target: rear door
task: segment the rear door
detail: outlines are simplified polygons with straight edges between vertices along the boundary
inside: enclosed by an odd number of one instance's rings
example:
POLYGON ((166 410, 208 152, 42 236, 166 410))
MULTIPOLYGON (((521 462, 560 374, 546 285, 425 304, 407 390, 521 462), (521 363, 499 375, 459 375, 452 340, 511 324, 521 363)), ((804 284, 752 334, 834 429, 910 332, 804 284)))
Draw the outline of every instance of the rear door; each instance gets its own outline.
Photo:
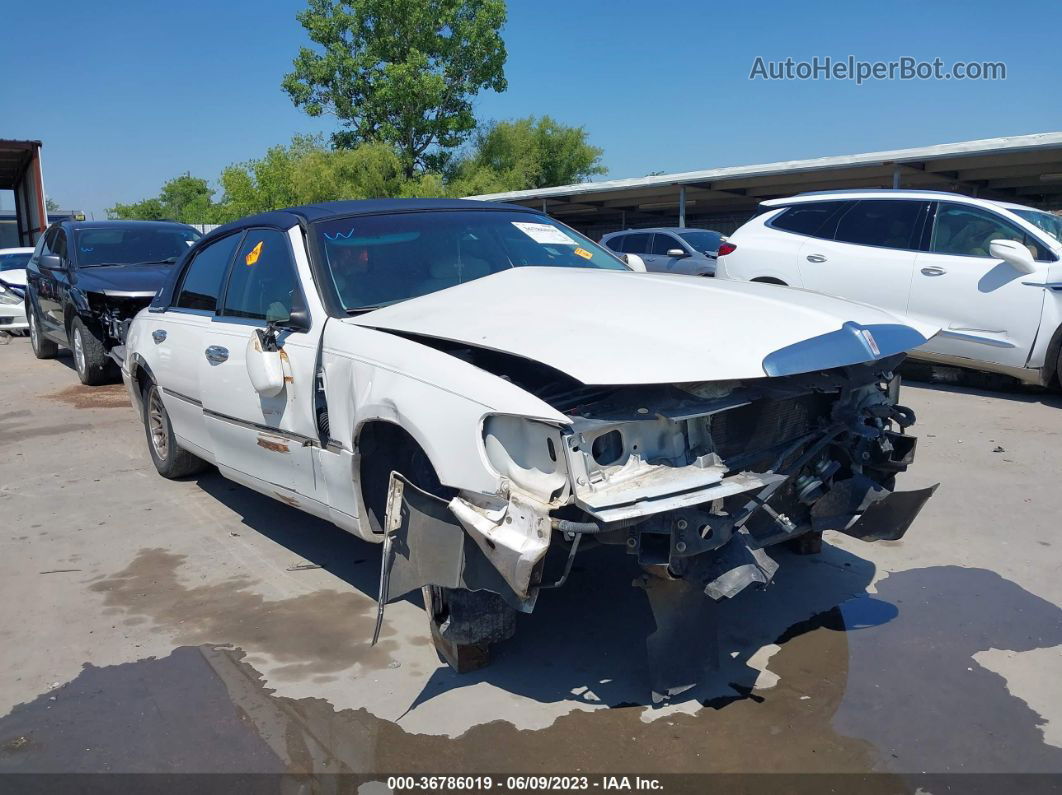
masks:
POLYGON ((980 207, 953 202, 940 202, 936 207, 927 251, 918 254, 910 303, 910 316, 941 326, 943 330, 922 348, 930 352, 1020 367, 1026 363, 1039 327, 1045 291, 1024 282, 1044 282, 1048 262, 1054 258, 1043 244, 1001 215, 980 207), (1033 274, 1021 273, 1004 261, 990 257, 989 242, 995 239, 1017 240, 1028 246, 1035 260, 1043 263, 1041 270, 1033 274))
POLYGON ((294 332, 283 328, 293 308, 307 306, 292 246, 298 246, 303 263, 306 258, 300 230, 248 229, 232 263, 222 298, 222 309, 205 332, 197 353, 204 417, 217 463, 230 478, 313 513, 321 513, 325 488, 318 489, 314 468, 314 447, 319 445, 314 405, 315 379, 319 341, 325 318, 311 318, 311 330, 294 332), (256 329, 265 329, 270 322, 279 328, 277 338, 289 376, 285 387, 277 396, 265 397, 254 389, 247 368, 247 349, 256 329))
POLYGON ((904 199, 870 199, 850 202, 820 232, 822 239, 809 238, 799 249, 798 265, 805 288, 880 307, 902 316, 906 313, 915 261, 929 202, 904 199))
POLYGON ((199 372, 204 342, 213 323, 222 286, 231 261, 242 238, 241 231, 208 244, 198 251, 179 277, 172 306, 161 312, 150 311, 143 314, 142 320, 148 331, 147 350, 141 350, 162 390, 163 400, 170 417, 174 432, 182 445, 208 460, 213 460, 212 444, 204 422, 199 372))

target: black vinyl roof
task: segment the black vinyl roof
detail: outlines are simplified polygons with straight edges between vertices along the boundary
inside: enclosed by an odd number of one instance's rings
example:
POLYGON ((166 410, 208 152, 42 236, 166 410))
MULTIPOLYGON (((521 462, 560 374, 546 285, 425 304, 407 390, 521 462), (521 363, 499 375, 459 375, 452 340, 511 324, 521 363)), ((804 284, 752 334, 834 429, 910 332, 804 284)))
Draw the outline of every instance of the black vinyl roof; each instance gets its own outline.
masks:
POLYGON ((461 199, 368 199, 325 202, 272 211, 242 218, 219 227, 210 233, 210 237, 220 236, 236 230, 252 227, 265 227, 288 228, 294 225, 357 215, 438 210, 514 210, 522 212, 537 212, 526 207, 517 205, 461 199))

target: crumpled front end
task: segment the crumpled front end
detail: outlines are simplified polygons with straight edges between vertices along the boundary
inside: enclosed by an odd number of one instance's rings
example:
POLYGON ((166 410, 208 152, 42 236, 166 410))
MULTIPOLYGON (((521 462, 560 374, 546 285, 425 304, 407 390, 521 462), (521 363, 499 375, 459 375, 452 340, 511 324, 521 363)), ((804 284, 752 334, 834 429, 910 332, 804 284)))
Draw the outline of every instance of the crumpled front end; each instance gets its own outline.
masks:
MULTIPOLYGON (((530 612, 540 589, 563 583, 580 543, 621 544, 646 572, 645 586, 659 626, 648 644, 654 674, 653 691, 663 697, 691 686, 698 671, 676 669, 675 661, 690 642, 688 621, 675 619, 673 611, 702 616, 707 607, 690 605, 693 595, 710 603, 733 598, 750 585, 768 583, 778 566, 765 550, 780 542, 817 539, 824 530, 836 530, 867 541, 901 539, 933 491, 894 492, 895 479, 914 459, 916 440, 905 432, 916 419, 910 410, 897 404, 898 383, 892 371, 904 357, 897 356, 815 372, 736 381, 642 386, 576 387, 550 392, 548 402, 569 419, 567 426, 505 415, 490 415, 482 425, 483 455, 502 480, 498 495, 460 493, 446 504, 447 521, 461 528, 462 575, 451 566, 445 580, 422 569, 409 582, 495 591, 514 608, 530 612), (550 545, 563 547, 564 570, 546 572, 545 557, 550 545), (485 584, 482 562, 505 583, 485 584)), ((395 519, 394 527, 401 537, 402 519, 395 519)))

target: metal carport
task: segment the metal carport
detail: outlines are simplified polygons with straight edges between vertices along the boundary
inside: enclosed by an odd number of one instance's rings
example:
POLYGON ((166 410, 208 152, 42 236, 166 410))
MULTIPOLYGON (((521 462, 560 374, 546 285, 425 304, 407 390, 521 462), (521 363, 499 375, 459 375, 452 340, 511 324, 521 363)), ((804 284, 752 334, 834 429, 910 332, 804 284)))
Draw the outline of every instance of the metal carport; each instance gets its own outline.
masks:
POLYGON ((543 210, 596 239, 599 235, 619 229, 652 226, 700 226, 730 233, 749 218, 759 201, 810 191, 861 188, 934 189, 1022 203, 1046 209, 1062 208, 1062 132, 1052 132, 887 151, 713 169, 476 196, 470 198, 511 202, 543 210))
POLYGON ((0 189, 13 190, 15 198, 15 216, 16 232, 10 244, 16 246, 33 246, 47 226, 47 217, 40 151, 42 145, 41 141, 25 140, 0 140, 0 189))

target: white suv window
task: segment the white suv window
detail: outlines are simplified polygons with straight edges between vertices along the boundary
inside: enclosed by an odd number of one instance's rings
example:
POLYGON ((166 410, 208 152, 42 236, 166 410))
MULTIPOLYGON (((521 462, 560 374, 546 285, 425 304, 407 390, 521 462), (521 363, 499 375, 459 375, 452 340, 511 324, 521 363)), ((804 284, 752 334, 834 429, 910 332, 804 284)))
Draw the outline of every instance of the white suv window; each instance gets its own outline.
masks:
POLYGON ((880 200, 859 200, 839 217, 834 237, 836 241, 859 245, 899 249, 917 249, 921 231, 921 211, 927 203, 914 200, 884 199, 880 200))
POLYGON ((767 223, 770 227, 803 235, 819 237, 832 237, 832 235, 824 235, 821 231, 828 220, 832 218, 843 205, 852 203, 841 201, 824 201, 797 205, 790 207, 767 223))
POLYGON ((933 253, 965 256, 990 257, 989 248, 990 241, 997 239, 1015 240, 1028 246, 1035 260, 1050 259, 1046 249, 1030 236, 999 215, 978 207, 954 203, 941 202, 938 207, 931 237, 930 249, 933 253))

